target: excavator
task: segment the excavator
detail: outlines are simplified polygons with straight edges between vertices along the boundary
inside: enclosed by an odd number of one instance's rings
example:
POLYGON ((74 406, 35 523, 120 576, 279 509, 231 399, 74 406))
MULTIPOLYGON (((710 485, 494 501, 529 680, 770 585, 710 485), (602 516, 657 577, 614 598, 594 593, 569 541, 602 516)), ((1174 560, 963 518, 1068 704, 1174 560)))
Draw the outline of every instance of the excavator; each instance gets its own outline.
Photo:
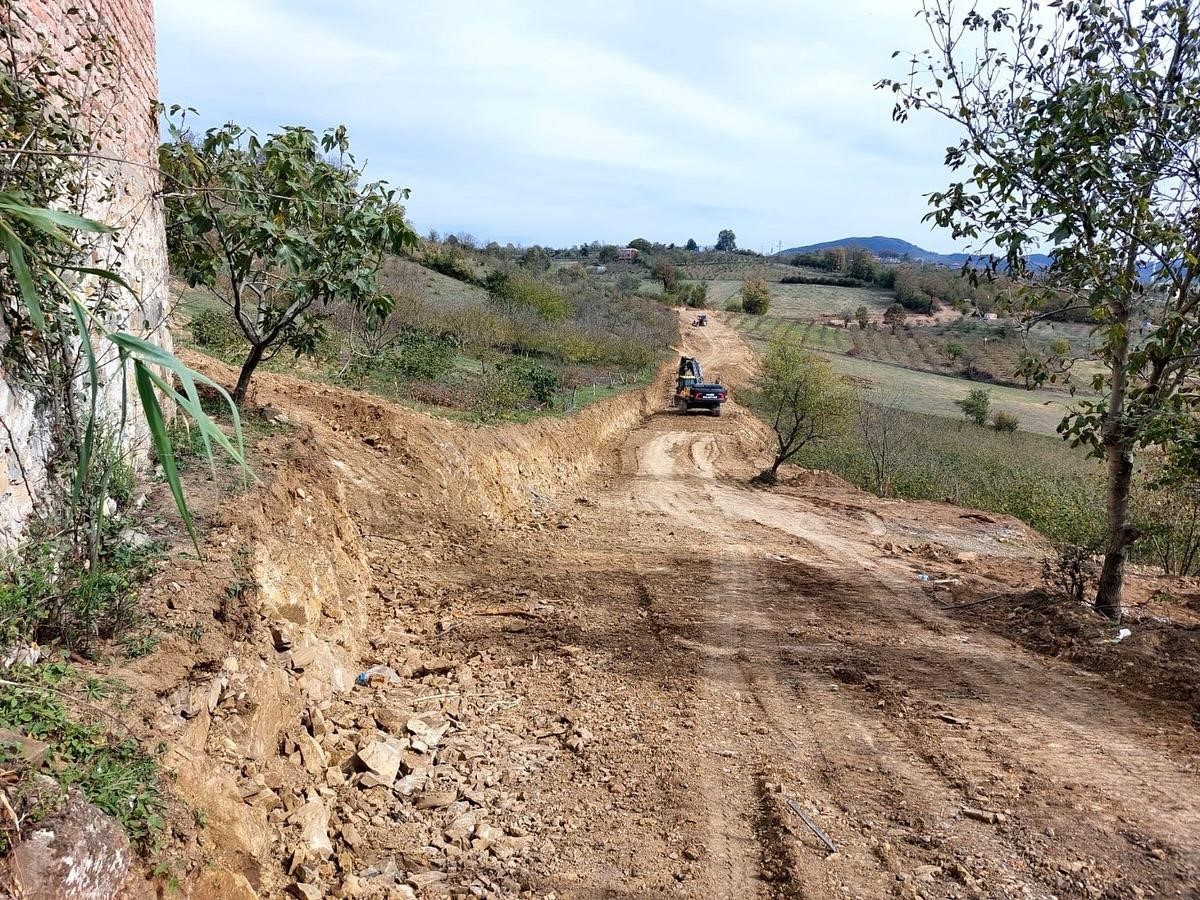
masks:
POLYGON ((714 416, 721 416, 721 404, 727 400, 729 390, 718 381, 704 382, 700 361, 694 357, 682 356, 678 368, 676 389, 673 398, 674 407, 682 415, 693 409, 706 409, 714 416))

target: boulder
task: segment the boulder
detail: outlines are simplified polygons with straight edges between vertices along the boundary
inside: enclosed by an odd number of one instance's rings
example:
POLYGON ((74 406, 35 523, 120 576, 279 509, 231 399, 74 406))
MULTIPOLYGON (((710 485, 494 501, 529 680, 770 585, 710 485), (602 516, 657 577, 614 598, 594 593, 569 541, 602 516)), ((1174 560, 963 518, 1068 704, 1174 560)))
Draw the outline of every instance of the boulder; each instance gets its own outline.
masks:
POLYGON ((0 870, 0 880, 10 885, 15 896, 27 900, 98 900, 115 896, 125 880, 132 857, 128 839, 119 824, 85 799, 79 789, 72 789, 59 809, 26 833, 23 840, 14 847, 0 870))
POLYGON ((313 799, 296 809, 288 818, 288 822, 300 826, 302 843, 308 850, 322 858, 326 858, 332 855, 334 850, 328 834, 330 811, 320 799, 313 799))
POLYGON ((369 787, 380 785, 390 787, 394 782, 398 773, 402 759, 401 751, 385 741, 371 741, 357 753, 357 763, 366 770, 366 775, 375 777, 370 778, 364 777, 363 783, 369 787))

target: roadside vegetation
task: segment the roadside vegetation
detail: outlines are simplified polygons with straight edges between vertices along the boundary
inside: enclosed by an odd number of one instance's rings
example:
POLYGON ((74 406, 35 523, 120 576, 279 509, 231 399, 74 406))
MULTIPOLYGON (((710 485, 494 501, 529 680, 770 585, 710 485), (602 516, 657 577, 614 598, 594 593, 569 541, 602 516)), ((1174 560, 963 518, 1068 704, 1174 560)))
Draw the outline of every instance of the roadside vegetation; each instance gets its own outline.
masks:
POLYGON ((929 218, 955 235, 998 250, 990 271, 1004 270, 1022 288, 1015 299, 1027 321, 1070 310, 1096 324, 1102 368, 1093 382, 1099 397, 1078 401, 1061 428, 1064 437, 1105 462, 1103 562, 1093 601, 1098 613, 1120 620, 1125 565, 1140 535, 1133 521, 1139 455, 1165 453, 1174 472, 1194 472, 1200 465, 1196 404, 1200 394, 1196 337, 1200 320, 1200 225, 1193 200, 1200 187, 1200 29, 1193 0, 1164 0, 1132 14, 1127 4, 1060 4, 1051 12, 1051 28, 1033 6, 990 18, 972 10, 960 16, 948 0, 930 0, 925 9, 934 51, 910 57, 910 71, 878 84, 895 95, 894 119, 904 122, 913 111, 940 115, 961 137, 944 156, 952 183, 930 196, 929 218), (1040 242, 1054 247, 1048 268, 1033 272, 1027 258, 1040 242))
MULTIPOLYGON (((390 310, 377 323, 353 304, 333 303, 321 318, 319 334, 301 354, 284 355, 268 362, 267 368, 370 391, 386 398, 484 422, 569 411, 620 388, 647 381, 677 333, 674 318, 661 299, 594 278, 580 266, 556 268, 521 261, 478 252, 462 246, 431 247, 427 240, 415 257, 385 256, 378 273, 379 289, 389 295, 390 310), (430 255, 456 258, 456 279, 442 271, 433 278, 439 289, 433 294, 423 260, 430 255)), ((180 290, 181 310, 190 319, 182 333, 196 348, 235 363, 245 343, 229 313, 197 291, 180 290)))
POLYGON ((150 648, 138 595, 161 549, 136 528, 134 512, 141 503, 134 468, 148 445, 195 547, 197 538, 178 472, 164 405, 172 405, 178 422, 189 422, 207 460, 218 450, 242 466, 241 425, 234 404, 220 387, 208 385, 230 417, 231 428, 223 431, 200 404, 199 389, 207 380, 151 341, 153 325, 121 316, 134 292, 121 273, 122 237, 112 226, 79 215, 93 177, 94 136, 79 130, 94 97, 118 90, 118 63, 100 25, 88 12, 73 8, 64 14, 89 53, 89 97, 73 94, 42 46, 21 32, 26 20, 17 14, 0 17, 0 128, 6 136, 5 183, 0 196, 0 368, 12 393, 34 401, 45 430, 38 462, 45 480, 31 478, 22 462, 17 435, 3 422, 3 436, 33 507, 21 542, 0 553, 0 661, 5 690, 0 691, 0 765, 18 808, 6 807, 0 840, 6 841, 14 822, 35 821, 62 798, 64 789, 78 785, 86 798, 118 819, 136 842, 151 845, 162 825, 162 776, 154 753, 138 745, 119 720, 96 704, 120 687, 73 674, 63 659, 91 665, 115 655, 136 656, 150 648))

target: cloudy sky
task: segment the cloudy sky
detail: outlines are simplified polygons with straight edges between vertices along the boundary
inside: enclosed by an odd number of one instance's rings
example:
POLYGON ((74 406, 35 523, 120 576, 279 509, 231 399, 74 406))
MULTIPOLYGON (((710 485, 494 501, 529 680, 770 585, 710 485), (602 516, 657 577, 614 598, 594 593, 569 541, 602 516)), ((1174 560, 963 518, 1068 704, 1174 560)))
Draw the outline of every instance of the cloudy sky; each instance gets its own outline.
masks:
POLYGON ((469 232, 484 240, 565 245, 591 240, 715 241, 718 229, 733 227, 741 247, 772 249, 855 235, 890 234, 938 251, 955 249, 947 236, 922 223, 925 193, 946 185, 940 160, 951 133, 933 118, 919 116, 903 126, 890 122, 890 97, 872 88, 878 78, 902 72, 891 52, 925 47, 924 26, 913 17, 918 0, 754 0, 748 2, 591 0, 479 0, 156 0, 161 99, 197 108, 205 125, 234 119, 264 132, 283 124, 348 125, 355 151, 371 176, 412 188, 409 213, 420 231, 469 232))

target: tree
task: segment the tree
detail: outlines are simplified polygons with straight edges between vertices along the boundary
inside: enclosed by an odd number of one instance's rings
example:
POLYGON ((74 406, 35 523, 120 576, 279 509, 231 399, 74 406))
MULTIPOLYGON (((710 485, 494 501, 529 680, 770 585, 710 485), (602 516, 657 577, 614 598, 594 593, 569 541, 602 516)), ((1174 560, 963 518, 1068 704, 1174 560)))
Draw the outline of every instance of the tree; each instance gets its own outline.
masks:
POLYGON ((678 268, 665 257, 656 257, 651 267, 651 276, 663 284, 664 293, 672 294, 680 284, 680 274, 678 268))
POLYGON ((706 308, 708 303, 708 283, 703 280, 690 283, 680 283, 676 290, 676 294, 686 306, 696 308, 706 308))
POLYGON ((953 362, 963 357, 966 352, 966 348, 961 342, 952 340, 945 343, 942 348, 942 352, 949 361, 953 362))
POLYGON ((199 143, 186 141, 183 117, 170 120, 171 141, 160 148, 160 164, 173 186, 166 194, 168 234, 174 266, 192 287, 206 287, 231 313, 250 347, 233 392, 235 400, 243 401, 256 367, 287 346, 298 354, 313 351, 320 329, 320 321, 335 301, 351 303, 367 311, 371 323, 383 321, 393 300, 376 286, 375 276, 384 254, 417 245, 417 236, 405 220, 401 201, 408 193, 378 182, 361 185, 362 172, 349 152, 349 140, 343 127, 328 130, 320 140, 311 129, 291 126, 262 140, 252 131, 234 123, 209 130, 199 143), (337 150, 334 163, 324 156, 337 150))
POLYGON ((903 409, 903 396, 897 392, 889 392, 873 398, 863 393, 857 405, 857 422, 860 435, 871 462, 873 483, 876 494, 883 496, 890 494, 896 472, 904 462, 912 448, 913 439, 919 423, 903 409))
POLYGON ((867 282, 873 281, 876 270, 875 260, 869 251, 861 247, 854 247, 849 252, 847 259, 847 274, 851 277, 867 282))
POLYGON ((549 271, 551 264, 550 256, 540 245, 533 245, 525 250, 518 259, 518 266, 537 272, 549 271))
POLYGON ((868 326, 870 322, 870 313, 868 307, 864 305, 859 305, 855 311, 854 316, 859 326, 860 330, 865 330, 868 326))
POLYGON ((967 396, 954 402, 962 411, 965 419, 972 422, 979 427, 984 427, 988 422, 990 407, 990 393, 986 389, 976 388, 970 391, 967 396))
POLYGON ((753 479, 758 483, 775 484, 779 467, 810 443, 830 438, 845 431, 854 409, 855 399, 852 389, 834 371, 827 361, 806 349, 800 336, 790 329, 774 334, 768 344, 760 373, 749 400, 774 430, 776 448, 772 464, 753 479))
POLYGON ((618 248, 614 245, 604 245, 598 249, 598 262, 603 263, 613 262, 618 259, 618 248))
POLYGON ((903 121, 911 110, 927 108, 953 122, 964 135, 944 156, 950 170, 967 174, 930 198, 932 219, 957 238, 973 239, 1002 253, 1009 272, 1024 285, 1024 315, 1035 318, 1052 304, 1086 312, 1096 324, 1104 370, 1094 383, 1100 398, 1076 403, 1059 427, 1064 437, 1104 459, 1106 468, 1106 541, 1095 601, 1096 610, 1119 620, 1126 560, 1138 533, 1131 523, 1130 500, 1137 451, 1184 431, 1194 434, 1195 417, 1182 414, 1200 395, 1196 372, 1200 356, 1200 227, 1195 198, 1200 192, 1200 2, 1196 0, 1103 0, 1054 4, 1051 10, 1023 3, 1017 12, 955 13, 951 0, 930 0, 924 9, 935 47, 928 56, 913 59, 909 76, 879 83, 898 94, 894 117, 903 121), (1033 279, 1025 257, 1041 243, 1053 246, 1050 267, 1033 279), (1152 323, 1140 344, 1132 339, 1144 314, 1152 323))
POLYGON ((736 237, 734 232, 730 229, 722 229, 719 233, 714 249, 718 251, 729 252, 736 250, 736 237))
POLYGON ((847 254, 845 248, 841 247, 827 248, 822 253, 823 266, 827 271, 839 272, 844 271, 847 266, 847 254))
POLYGON ((855 318, 855 311, 849 307, 844 307, 838 312, 837 316, 842 322, 844 327, 849 328, 850 324, 855 318))
POLYGON ((896 302, 889 306, 885 312, 883 318, 884 324, 890 326, 891 332, 894 335, 898 326, 903 324, 908 313, 900 303, 896 302))
POLYGON ((766 313, 770 305, 771 295, 769 287, 763 278, 751 278, 743 281, 741 292, 743 310, 747 313, 757 315, 762 315, 766 313))
POLYGON ((699 250, 699 246, 694 238, 689 238, 685 246, 685 250, 689 252, 695 252, 699 250))

